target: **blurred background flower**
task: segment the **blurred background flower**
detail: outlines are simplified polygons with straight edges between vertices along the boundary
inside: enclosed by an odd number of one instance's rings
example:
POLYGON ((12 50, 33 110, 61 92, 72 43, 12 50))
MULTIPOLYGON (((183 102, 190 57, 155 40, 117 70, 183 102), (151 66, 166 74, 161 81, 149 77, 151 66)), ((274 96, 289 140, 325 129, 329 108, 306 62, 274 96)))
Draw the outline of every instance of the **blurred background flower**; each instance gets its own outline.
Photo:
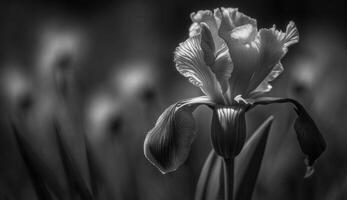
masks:
POLYGON ((143 142, 145 135, 165 107, 181 99, 201 95, 200 91, 178 74, 174 66, 173 53, 178 43, 188 37, 188 29, 191 23, 189 16, 191 12, 218 7, 237 7, 252 17, 258 19, 259 27, 271 27, 273 23, 285 25, 292 19, 299 28, 301 41, 288 52, 282 63, 287 71, 274 82, 270 96, 286 96, 295 98, 302 102, 317 123, 327 141, 329 147, 316 166, 316 173, 308 179, 302 180, 305 170, 296 140, 291 128, 295 113, 286 111, 291 107, 284 105, 273 105, 269 111, 257 107, 247 119, 250 134, 270 113, 274 113, 275 118, 255 192, 254 199, 347 199, 347 181, 346 133, 347 108, 345 104, 347 97, 347 51, 345 2, 341 0, 322 1, 298 0, 283 2, 274 0, 266 1, 200 1, 196 0, 160 1, 111 1, 107 0, 95 1, 31 1, 14 0, 0 2, 0 78, 1 84, 0 115, 0 198, 15 199, 36 199, 36 195, 8 122, 8 115, 14 115, 20 119, 34 148, 53 170, 64 190, 68 194, 68 185, 51 124, 52 116, 62 112, 65 127, 83 134, 65 134, 69 146, 89 188, 93 188, 92 177, 89 173, 88 157, 85 148, 90 147, 97 177, 98 199, 193 199, 196 183, 203 163, 211 147, 209 136, 211 113, 208 109, 202 107, 196 110, 195 115, 198 134, 187 161, 178 171, 164 177, 146 161, 143 155, 143 142), (69 85, 70 105, 62 105, 57 95, 57 81, 69 85))

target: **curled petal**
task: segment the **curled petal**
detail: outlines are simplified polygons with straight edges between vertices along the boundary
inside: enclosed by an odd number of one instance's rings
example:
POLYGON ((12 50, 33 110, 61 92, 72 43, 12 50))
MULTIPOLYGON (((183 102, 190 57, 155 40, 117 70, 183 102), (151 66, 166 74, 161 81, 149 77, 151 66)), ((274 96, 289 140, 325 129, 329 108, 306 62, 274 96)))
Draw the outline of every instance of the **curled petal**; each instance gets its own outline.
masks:
POLYGON ((201 39, 200 35, 199 35, 187 39, 187 40, 179 45, 176 49, 174 57, 174 61, 176 64, 176 68, 183 76, 188 77, 190 82, 196 86, 200 87, 203 93, 205 94, 215 101, 219 103, 224 103, 221 87, 213 72, 211 70, 209 66, 205 64, 204 57, 204 53, 201 47, 200 42, 201 44, 201 39))
POLYGON ((283 37, 284 37, 282 41, 283 41, 285 49, 289 47, 289 46, 298 42, 299 40, 299 34, 295 24, 293 21, 290 21, 286 28, 286 31, 284 35, 282 32, 283 37))
POLYGON ((163 173, 166 173, 174 171, 181 165, 182 165, 188 156, 190 149, 190 147, 195 137, 195 122, 192 113, 196 107, 202 104, 209 105, 213 105, 213 102, 208 97, 204 96, 178 102, 168 107, 161 115, 158 119, 154 128, 150 130, 146 136, 144 143, 144 153, 147 159, 163 173))
POLYGON ((256 89, 249 94, 250 98, 254 98, 259 96, 265 93, 270 91, 272 88, 271 82, 277 78, 284 70, 284 69, 281 63, 278 63, 272 70, 264 80, 260 83, 256 89))
POLYGON ((299 38, 298 32, 294 22, 290 22, 287 26, 286 32, 282 32, 278 30, 274 27, 270 29, 261 29, 258 36, 259 40, 259 47, 260 55, 259 64, 250 82, 249 89, 246 91, 251 92, 259 86, 266 77, 267 77, 280 61, 280 59, 284 56, 287 51, 289 46, 298 42, 299 38))
POLYGON ((190 27, 189 30, 189 37, 191 37, 199 35, 201 32, 201 25, 200 27, 199 23, 194 22, 190 27))

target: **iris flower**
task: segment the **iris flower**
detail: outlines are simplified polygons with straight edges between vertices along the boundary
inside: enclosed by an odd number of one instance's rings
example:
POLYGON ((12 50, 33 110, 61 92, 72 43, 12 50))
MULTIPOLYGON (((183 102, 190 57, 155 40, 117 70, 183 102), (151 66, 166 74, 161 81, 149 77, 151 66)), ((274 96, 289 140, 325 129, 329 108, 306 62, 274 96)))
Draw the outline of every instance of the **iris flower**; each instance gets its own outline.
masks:
POLYGON ((189 99, 182 100, 169 106, 158 119, 154 127, 147 133, 144 143, 144 153, 147 159, 163 173, 175 171, 187 159, 191 145, 196 135, 196 129, 194 121, 193 112, 199 105, 206 105, 213 110, 211 129, 211 139, 213 147, 216 153, 224 158, 233 158, 239 154, 245 142, 246 134, 246 128, 245 113, 257 105, 262 105, 274 103, 292 103, 298 115, 294 125, 299 143, 303 152, 306 156, 306 163, 310 172, 315 161, 326 148, 325 142, 316 125, 300 103, 292 99, 286 98, 265 97, 266 93, 272 89, 271 82, 279 76, 284 70, 281 61, 290 46, 299 41, 299 34, 294 22, 289 22, 284 32, 277 30, 275 26, 269 29, 263 28, 258 30, 256 20, 240 12, 234 8, 217 8, 213 12, 208 10, 199 11, 191 14, 192 25, 189 30, 189 38, 179 45, 174 53, 174 61, 178 72, 185 77, 194 85, 200 88, 205 95, 189 99))

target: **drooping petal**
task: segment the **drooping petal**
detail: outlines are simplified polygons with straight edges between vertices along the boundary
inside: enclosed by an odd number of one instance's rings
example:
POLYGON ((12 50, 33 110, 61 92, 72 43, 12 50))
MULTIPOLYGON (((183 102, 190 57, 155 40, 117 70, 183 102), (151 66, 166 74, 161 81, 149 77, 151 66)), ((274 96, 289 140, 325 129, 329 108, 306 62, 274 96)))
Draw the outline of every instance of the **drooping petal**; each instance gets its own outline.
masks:
POLYGON ((192 36, 200 34, 201 30, 201 28, 200 24, 203 23, 207 24, 211 32, 213 39, 214 37, 215 49, 217 49, 217 50, 221 47, 224 42, 219 36, 218 38, 218 31, 221 21, 220 14, 220 10, 215 8, 214 12, 213 12, 209 10, 201 10, 196 13, 191 13, 191 19, 193 23, 190 28, 190 34, 189 34, 192 38, 192 36))
POLYGON ((298 42, 299 38, 298 32, 294 22, 290 22, 287 26, 286 32, 282 32, 278 30, 274 27, 270 29, 261 29, 258 36, 259 38, 259 47, 260 55, 259 64, 250 82, 249 89, 248 87, 247 93, 251 92, 259 86, 263 81, 267 77, 280 61, 280 60, 285 54, 288 50, 289 46, 298 42))
POLYGON ((314 121, 301 104, 295 100, 287 98, 263 97, 256 99, 252 105, 248 110, 258 105, 266 105, 274 103, 290 103, 295 106, 294 110, 296 111, 297 115, 297 119, 295 120, 294 127, 297 137, 299 143, 302 151, 306 156, 305 163, 307 167, 306 171, 305 178, 311 175, 314 171, 313 166, 315 162, 321 155, 325 150, 327 145, 325 140, 314 121))
POLYGON ((188 77, 190 82, 196 86, 200 87, 202 92, 218 103, 224 103, 221 87, 213 72, 211 70, 209 66, 205 64, 204 58, 204 54, 200 44, 201 42, 201 36, 197 35, 189 38, 184 42, 179 45, 176 49, 174 57, 174 61, 176 64, 176 68, 183 76, 188 77))
POLYGON ((306 171, 305 178, 311 176, 314 171, 313 165, 320 155, 325 151, 326 147, 326 143, 318 128, 310 116, 303 107, 299 104, 295 109, 296 113, 297 113, 298 117, 295 121, 294 128, 297 134, 297 138, 302 151, 307 156, 305 161, 306 167, 307 165, 306 171))
POLYGON ((195 122, 192 113, 196 107, 202 104, 209 105, 215 104, 206 96, 203 96, 186 100, 180 101, 168 107, 161 115, 158 119, 154 128, 149 131, 144 142, 144 153, 147 159, 163 173, 166 173, 174 171, 181 165, 182 165, 188 156, 190 149, 190 147, 195 137, 195 122))
POLYGON ((249 95, 250 98, 255 98, 265 93, 270 91, 272 88, 271 82, 277 78, 284 70, 284 69, 281 63, 278 63, 272 70, 266 78, 260 83, 256 89, 252 91, 249 95))

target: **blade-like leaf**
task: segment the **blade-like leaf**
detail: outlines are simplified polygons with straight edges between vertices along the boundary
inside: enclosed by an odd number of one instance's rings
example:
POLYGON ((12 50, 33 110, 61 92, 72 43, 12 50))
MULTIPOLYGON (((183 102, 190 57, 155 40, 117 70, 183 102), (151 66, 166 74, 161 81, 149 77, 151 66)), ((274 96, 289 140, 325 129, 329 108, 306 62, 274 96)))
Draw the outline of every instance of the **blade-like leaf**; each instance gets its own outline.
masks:
POLYGON ((95 159, 95 157, 89 144, 87 140, 86 142, 86 150, 88 166, 91 183, 91 186, 94 197, 97 197, 99 190, 99 184, 103 181, 101 177, 100 170, 95 159))
POLYGON ((270 116, 254 133, 251 137, 247 142, 241 152, 236 158, 235 175, 235 200, 251 200, 252 195, 261 165, 267 142, 267 140, 272 122, 273 122, 273 116, 270 116))
POLYGON ((71 155, 69 148, 65 142, 61 135, 60 128, 56 120, 53 123, 58 143, 59 150, 61 155, 67 178, 71 188, 84 200, 90 200, 94 199, 92 193, 91 193, 78 168, 76 163, 71 155))
POLYGON ((195 200, 215 200, 222 199, 224 191, 223 190, 223 171, 222 158, 217 155, 214 151, 215 150, 211 150, 208 157, 207 158, 201 171, 199 179, 197 185, 195 195, 195 200))
POLYGON ((21 135, 21 134, 14 124, 12 122, 12 129, 14 133, 19 149, 19 151, 23 159, 28 171, 35 190, 38 198, 40 200, 53 200, 53 198, 46 185, 44 181, 42 176, 38 173, 37 169, 35 169, 35 165, 34 160, 31 160, 30 155, 29 155, 32 149, 29 146, 29 145, 21 135))
POLYGON ((59 199, 64 199, 64 191, 58 182, 53 172, 34 150, 34 149, 28 140, 13 122, 11 122, 11 127, 18 145, 21 156, 22 156, 31 178, 38 196, 41 199, 53 199, 53 198, 49 191, 51 191, 59 199))

